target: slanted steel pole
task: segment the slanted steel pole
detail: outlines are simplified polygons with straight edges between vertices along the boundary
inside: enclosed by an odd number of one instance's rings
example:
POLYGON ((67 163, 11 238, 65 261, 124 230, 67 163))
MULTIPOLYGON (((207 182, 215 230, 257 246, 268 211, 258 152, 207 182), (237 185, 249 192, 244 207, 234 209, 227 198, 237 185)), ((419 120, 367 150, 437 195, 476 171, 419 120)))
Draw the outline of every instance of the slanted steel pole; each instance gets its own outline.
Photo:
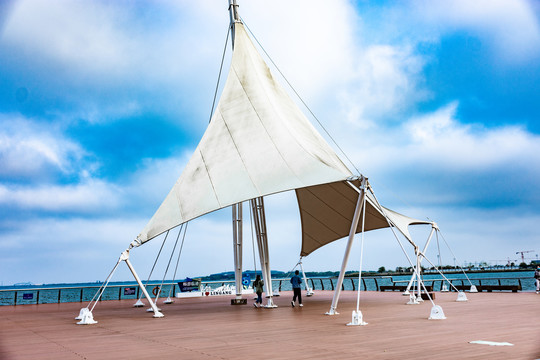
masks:
POLYGON ((352 221, 348 241, 344 255, 342 265, 335 290, 334 296, 332 302, 330 310, 325 315, 333 315, 337 314, 337 307, 347 265, 359 220, 363 206, 365 202, 365 191, 366 179, 367 178, 363 177, 361 187, 352 221))
POLYGON ((235 276, 236 299, 242 299, 242 248, 243 244, 242 213, 242 203, 239 203, 232 205, 233 235, 233 244, 234 258, 235 276))
POLYGON ((261 270, 263 275, 265 291, 267 300, 267 305, 264 307, 271 308, 278 307, 273 302, 272 283, 269 256, 268 239, 267 235, 265 214, 264 207, 264 202, 262 196, 254 199, 250 200, 253 212, 253 219, 256 232, 257 242, 261 266, 261 270))
POLYGON ((302 263, 302 259, 300 258, 299 264, 302 272, 303 278, 305 284, 306 292, 306 296, 311 296, 313 295, 313 291, 312 288, 309 287, 307 280, 307 278, 304 271, 302 263))
MULTIPOLYGON (((436 225, 434 224, 432 224, 432 228, 425 245, 423 249, 422 254, 426 254, 424 253, 426 252, 433 235, 436 229, 436 225)), ((413 283, 416 276, 416 274, 413 274, 407 287, 405 292, 403 293, 406 295, 408 295, 413 283)), ((420 259, 419 263, 421 263, 422 259, 420 259)))
POLYGON ((126 249, 121 255, 120 259, 126 262, 127 265, 129 269, 132 273, 144 295, 147 299, 154 313, 153 317, 157 318, 164 317, 164 316, 159 310, 154 302, 153 302, 146 289, 129 260, 129 249, 126 249))

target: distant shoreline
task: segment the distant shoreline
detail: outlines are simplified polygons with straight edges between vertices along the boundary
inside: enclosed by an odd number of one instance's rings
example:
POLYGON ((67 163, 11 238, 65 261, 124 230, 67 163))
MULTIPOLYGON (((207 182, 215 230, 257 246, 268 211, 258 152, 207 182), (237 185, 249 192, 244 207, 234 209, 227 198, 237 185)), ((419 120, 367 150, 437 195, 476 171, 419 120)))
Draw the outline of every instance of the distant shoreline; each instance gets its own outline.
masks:
MULTIPOLYGON (((498 269, 492 268, 488 269, 444 269, 440 271, 444 274, 459 274, 464 272, 468 274, 476 273, 519 272, 529 272, 534 271, 534 268, 518 268, 506 269, 502 268, 498 269)), ((93 282, 67 283, 51 283, 35 284, 28 282, 9 285, 1 285, 0 289, 20 288, 21 289, 35 287, 51 287, 77 285, 88 285, 95 284, 99 286, 103 282, 99 281, 93 282)), ((212 274, 207 276, 194 276, 189 278, 200 279, 205 282, 222 281, 234 281, 234 271, 216 274, 212 274)), ((363 271, 362 276, 370 277, 393 276, 403 276, 412 275, 413 271, 403 271, 399 272, 393 271, 380 272, 374 271, 363 271)), ((305 273, 307 278, 330 278, 339 276, 339 271, 333 271, 315 272, 309 271, 305 273)), ((272 279, 282 279, 290 277, 291 273, 288 273, 277 270, 272 272, 272 279)), ((244 277, 247 273, 253 280, 256 274, 260 274, 260 271, 247 270, 242 273, 244 277)), ((130 284, 135 282, 131 279, 125 280, 112 281, 111 284, 130 284)), ((437 270, 424 269, 422 275, 435 275, 439 274, 437 270)), ((346 278, 358 277, 358 271, 347 271, 345 275, 346 278)), ((161 280, 150 280, 148 284, 154 284, 161 283, 161 280)), ((179 281, 184 279, 176 279, 173 281, 179 281)), ((164 282, 169 282, 172 280, 167 280, 164 282)))
MULTIPOLYGON (((521 272, 534 271, 534 268, 529 268, 525 269, 521 268, 514 269, 452 269, 444 269, 440 271, 444 274, 450 274, 463 273, 464 270, 466 274, 472 273, 485 273, 508 272, 521 272)), ((411 275, 414 273, 411 271, 395 272, 396 271, 387 272, 383 272, 367 271, 362 273, 363 276, 392 276, 407 275, 411 275)), ((435 275, 440 273, 435 270, 431 270, 427 269, 422 271, 422 275, 435 275)), ((353 273, 347 273, 345 276, 347 277, 358 276, 358 271, 353 273)))

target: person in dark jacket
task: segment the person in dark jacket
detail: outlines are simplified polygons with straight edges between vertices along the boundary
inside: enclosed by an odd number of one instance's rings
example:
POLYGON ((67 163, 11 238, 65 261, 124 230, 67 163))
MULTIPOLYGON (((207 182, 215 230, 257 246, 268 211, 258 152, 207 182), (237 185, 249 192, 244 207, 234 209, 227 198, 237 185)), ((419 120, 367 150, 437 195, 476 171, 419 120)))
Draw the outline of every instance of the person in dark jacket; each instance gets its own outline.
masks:
POLYGON ((299 306, 301 307, 303 306, 302 302, 301 291, 301 279, 299 275, 299 271, 297 269, 294 276, 293 275, 291 279, 290 280, 293 290, 293 298, 291 302, 292 307, 295 307, 295 302, 297 297, 298 298, 299 306))
POLYGON ((255 304, 254 302, 254 307, 258 307, 262 306, 262 295, 264 282, 261 278, 260 275, 257 275, 253 285, 254 290, 257 295, 257 298, 255 304))

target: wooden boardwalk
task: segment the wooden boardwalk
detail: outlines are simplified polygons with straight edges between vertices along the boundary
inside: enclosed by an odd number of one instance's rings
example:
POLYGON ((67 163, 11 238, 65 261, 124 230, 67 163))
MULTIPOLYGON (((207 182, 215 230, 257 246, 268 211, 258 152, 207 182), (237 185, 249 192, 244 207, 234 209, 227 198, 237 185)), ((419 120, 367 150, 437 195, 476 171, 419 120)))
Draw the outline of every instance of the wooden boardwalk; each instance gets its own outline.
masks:
POLYGON ((94 317, 100 323, 86 326, 77 325, 74 317, 78 315, 81 303, 0 306, 0 359, 246 359, 535 359, 540 358, 540 296, 533 293, 487 293, 467 294, 469 302, 456 302, 457 293, 436 293, 436 303, 443 307, 447 320, 427 320, 432 304, 405 305, 408 299, 399 293, 362 292, 361 307, 367 326, 346 326, 356 305, 356 292, 343 291, 338 309, 341 315, 331 316, 322 315, 329 309, 333 293, 329 291, 317 291, 314 297, 304 298, 304 308, 290 306, 291 292, 284 292, 274 301, 280 306, 275 309, 254 309, 251 298, 247 306, 230 306, 228 297, 177 299, 174 304, 161 305, 165 318, 155 319, 142 308, 132 308, 133 300, 99 302, 94 311, 94 317), (468 343, 477 340, 512 343, 514 346, 493 346, 468 343))

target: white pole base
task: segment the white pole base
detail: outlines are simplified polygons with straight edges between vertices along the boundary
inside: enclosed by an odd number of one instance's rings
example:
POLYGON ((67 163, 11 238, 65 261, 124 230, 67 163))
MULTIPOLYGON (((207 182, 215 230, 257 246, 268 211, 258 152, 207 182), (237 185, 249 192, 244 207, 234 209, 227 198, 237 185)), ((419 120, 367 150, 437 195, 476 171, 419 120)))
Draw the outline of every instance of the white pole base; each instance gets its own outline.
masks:
POLYGON ((456 301, 461 302, 469 301, 468 300, 466 295, 463 291, 459 291, 458 293, 458 297, 457 297, 456 301))
POLYGON ((81 317, 80 321, 76 323, 79 325, 85 325, 94 324, 98 323, 98 322, 94 320, 92 312, 87 308, 83 308, 80 312, 79 317, 81 317))
POLYGON ((272 299, 270 296, 267 301, 267 304, 263 306, 265 307, 263 308, 267 308, 269 309, 273 308, 277 308, 278 306, 274 304, 272 299))
POLYGON ((132 306, 135 307, 143 307, 144 305, 144 303, 140 300, 142 299, 138 299, 136 303, 132 306))
POLYGON ((174 300, 172 300, 169 296, 167 299, 162 302, 165 304, 170 304, 174 302, 174 300))
POLYGON ((360 310, 356 311, 353 310, 352 313, 352 319, 351 323, 348 323, 347 326, 364 326, 368 324, 369 323, 364 322, 362 313, 360 310))
MULTIPOLYGON (((147 309, 146 312, 154 312, 154 309, 151 307, 147 309)), ((157 307, 156 307, 158 312, 162 310, 161 309, 157 307)))
POLYGON ((339 314, 336 310, 335 308, 331 307, 329 311, 325 313, 325 315, 329 315, 331 316, 335 315, 339 315, 339 314))
POLYGON ((156 311, 153 316, 155 318, 160 318, 164 317, 164 313, 163 315, 160 311, 156 311))
POLYGON ((306 294, 307 297, 313 296, 314 294, 313 290, 310 288, 308 288, 306 294))
POLYGON ((441 320, 446 319, 446 318, 442 309, 441 306, 437 305, 434 305, 431 310, 431 313, 428 319, 433 320, 441 320))
POLYGON ((444 292, 448 292, 449 290, 448 286, 445 282, 442 286, 441 290, 439 291, 444 292))
POLYGON ((277 290, 273 290, 272 293, 273 296, 280 296, 279 291, 277 290))
POLYGON ((471 285, 469 292, 472 293, 477 293, 478 291, 476 286, 475 285, 471 285))
POLYGON ((79 315, 76 318, 75 316, 75 320, 82 320, 84 316, 88 311, 89 313, 89 311, 88 307, 84 307, 86 308, 81 308, 79 315))
POLYGON ((408 303, 407 301, 407 305, 416 305, 420 304, 420 303, 414 294, 410 294, 410 299, 408 303))
POLYGON ((407 290, 406 290, 401 294, 404 296, 409 296, 410 294, 411 293, 407 290))
POLYGON ((274 304, 266 304, 268 305, 264 305, 264 308, 270 309, 275 308, 279 307, 278 306, 274 304))

